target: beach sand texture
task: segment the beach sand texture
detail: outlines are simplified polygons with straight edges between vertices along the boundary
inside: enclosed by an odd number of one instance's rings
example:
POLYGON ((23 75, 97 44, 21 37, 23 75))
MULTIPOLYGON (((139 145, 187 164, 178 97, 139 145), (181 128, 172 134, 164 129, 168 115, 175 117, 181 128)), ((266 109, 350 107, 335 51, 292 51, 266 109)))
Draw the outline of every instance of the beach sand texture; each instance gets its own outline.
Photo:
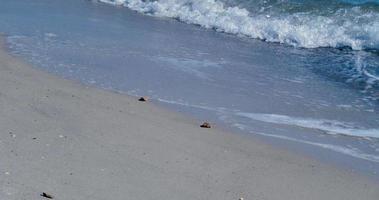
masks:
POLYGON ((1 48, 0 57, 0 200, 45 199, 39 195, 45 192, 60 200, 78 200, 139 199, 143 200, 194 199, 235 200, 242 197, 246 200, 350 200, 379 199, 379 184, 365 177, 315 161, 311 159, 269 146, 251 137, 222 131, 214 128, 208 129, 199 128, 200 122, 163 109, 148 102, 140 102, 136 98, 84 86, 75 82, 61 79, 35 69, 12 57, 1 48))

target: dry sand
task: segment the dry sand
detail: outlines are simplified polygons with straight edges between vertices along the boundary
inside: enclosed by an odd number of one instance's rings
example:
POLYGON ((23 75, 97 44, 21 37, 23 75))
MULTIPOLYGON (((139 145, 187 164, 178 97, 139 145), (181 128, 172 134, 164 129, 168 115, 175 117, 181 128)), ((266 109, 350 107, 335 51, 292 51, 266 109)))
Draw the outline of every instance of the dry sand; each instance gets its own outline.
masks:
POLYGON ((308 158, 275 148, 246 136, 230 133, 215 129, 201 129, 198 122, 147 103, 138 102, 136 98, 88 87, 41 72, 8 55, 4 50, 0 51, 0 200, 26 200, 45 199, 39 195, 43 192, 53 195, 57 200, 124 200, 128 199, 155 200, 169 200, 173 199, 188 200, 200 199, 227 200, 235 200, 241 197, 247 200, 350 200, 379 199, 379 184, 361 176, 317 162, 308 158))

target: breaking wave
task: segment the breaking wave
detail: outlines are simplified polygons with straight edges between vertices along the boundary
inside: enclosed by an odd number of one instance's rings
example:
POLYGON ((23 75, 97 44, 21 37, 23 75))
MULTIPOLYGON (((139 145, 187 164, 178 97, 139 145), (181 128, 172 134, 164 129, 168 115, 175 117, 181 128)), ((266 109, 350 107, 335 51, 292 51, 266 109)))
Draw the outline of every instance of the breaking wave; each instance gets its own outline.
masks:
POLYGON ((332 0, 328 1, 324 0, 315 1, 307 0, 302 1, 296 0, 96 0, 98 1, 118 6, 123 6, 142 13, 159 17, 165 17, 174 18, 190 24, 196 24, 206 28, 211 28, 221 32, 245 36, 271 42, 277 42, 298 47, 310 48, 325 47, 349 47, 355 50, 362 50, 364 49, 375 50, 379 49, 379 5, 372 0, 359 1, 343 0, 332 0))

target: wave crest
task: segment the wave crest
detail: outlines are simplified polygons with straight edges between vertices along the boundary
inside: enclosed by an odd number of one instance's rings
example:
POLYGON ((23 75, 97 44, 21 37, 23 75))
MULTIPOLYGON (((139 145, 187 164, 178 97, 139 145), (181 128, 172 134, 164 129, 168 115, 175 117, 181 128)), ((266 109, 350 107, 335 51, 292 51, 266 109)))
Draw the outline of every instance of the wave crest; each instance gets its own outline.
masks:
POLYGON ((101 2, 120 6, 124 6, 136 11, 154 16, 175 18, 186 23, 195 24, 208 28, 212 28, 218 31, 245 36, 272 42, 277 42, 298 47, 312 48, 321 47, 349 47, 355 50, 370 49, 379 49, 379 15, 376 11, 362 9, 358 6, 339 8, 327 14, 320 14, 318 15, 313 12, 280 13, 266 12, 252 12, 242 7, 234 6, 228 6, 221 1, 213 0, 104 0, 97 0, 101 2))

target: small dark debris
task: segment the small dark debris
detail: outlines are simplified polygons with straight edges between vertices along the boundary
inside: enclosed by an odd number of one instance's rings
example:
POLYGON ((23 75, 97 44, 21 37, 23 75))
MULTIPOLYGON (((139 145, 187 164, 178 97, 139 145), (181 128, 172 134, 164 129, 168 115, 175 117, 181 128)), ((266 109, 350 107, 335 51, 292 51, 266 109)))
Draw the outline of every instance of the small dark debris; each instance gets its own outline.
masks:
POLYGON ((31 139, 35 140, 38 138, 34 137, 31 139))
POLYGON ((49 199, 53 199, 53 196, 44 192, 41 194, 41 196, 49 199))
POLYGON ((202 128, 211 128, 211 127, 210 123, 206 122, 205 122, 201 125, 199 126, 202 128))
POLYGON ((138 101, 144 102, 148 101, 148 97, 140 97, 138 101))

